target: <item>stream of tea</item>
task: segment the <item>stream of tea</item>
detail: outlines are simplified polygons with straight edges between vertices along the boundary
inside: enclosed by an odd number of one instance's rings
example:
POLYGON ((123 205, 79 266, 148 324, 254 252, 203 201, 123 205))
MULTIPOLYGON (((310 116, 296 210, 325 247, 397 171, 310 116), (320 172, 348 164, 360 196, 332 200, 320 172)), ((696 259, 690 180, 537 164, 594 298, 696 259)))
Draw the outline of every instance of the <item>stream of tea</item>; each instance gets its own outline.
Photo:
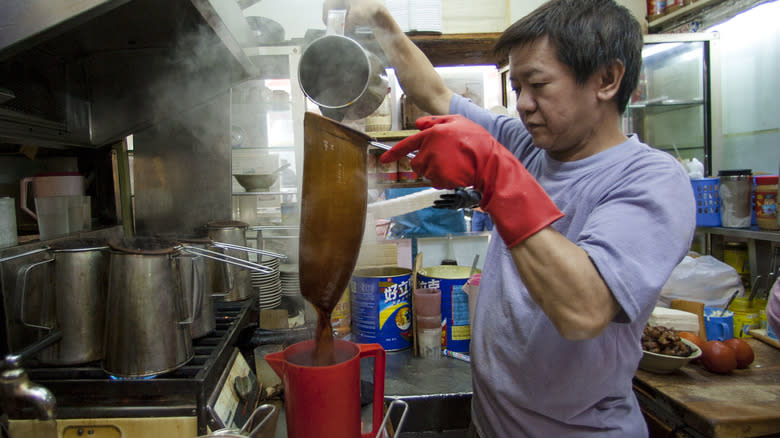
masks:
POLYGON ((314 366, 323 366, 332 365, 336 363, 334 347, 333 331, 331 325, 331 312, 323 309, 317 308, 318 320, 315 337, 316 341, 314 355, 314 366))

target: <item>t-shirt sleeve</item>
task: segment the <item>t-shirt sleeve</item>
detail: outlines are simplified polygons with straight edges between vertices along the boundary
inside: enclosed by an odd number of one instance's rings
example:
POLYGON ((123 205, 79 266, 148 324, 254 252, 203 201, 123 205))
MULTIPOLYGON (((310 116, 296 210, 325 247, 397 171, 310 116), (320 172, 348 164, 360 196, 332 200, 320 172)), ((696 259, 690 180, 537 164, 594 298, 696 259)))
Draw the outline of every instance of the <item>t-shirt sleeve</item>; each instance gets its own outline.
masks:
POLYGON ((622 308, 622 312, 617 315, 614 322, 628 322, 647 317, 657 301, 661 290, 673 270, 689 250, 695 228, 695 202, 689 180, 683 169, 670 160, 654 158, 652 152, 646 158, 650 163, 625 175, 611 190, 604 194, 598 205, 589 216, 577 240, 577 244, 585 249, 622 308))

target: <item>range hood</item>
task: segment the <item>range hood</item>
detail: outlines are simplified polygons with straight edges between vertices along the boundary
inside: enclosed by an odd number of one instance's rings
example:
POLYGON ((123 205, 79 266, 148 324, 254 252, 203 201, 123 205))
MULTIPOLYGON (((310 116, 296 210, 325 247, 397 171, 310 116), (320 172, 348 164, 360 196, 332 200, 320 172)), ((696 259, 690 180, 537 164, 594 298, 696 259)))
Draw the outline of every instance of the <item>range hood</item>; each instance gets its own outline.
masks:
POLYGON ((164 120, 172 115, 204 104, 239 82, 254 76, 257 70, 241 48, 252 45, 254 36, 235 0, 4 0, 0 9, 0 143, 35 144, 43 146, 70 146, 97 147, 113 142, 133 132, 164 120))

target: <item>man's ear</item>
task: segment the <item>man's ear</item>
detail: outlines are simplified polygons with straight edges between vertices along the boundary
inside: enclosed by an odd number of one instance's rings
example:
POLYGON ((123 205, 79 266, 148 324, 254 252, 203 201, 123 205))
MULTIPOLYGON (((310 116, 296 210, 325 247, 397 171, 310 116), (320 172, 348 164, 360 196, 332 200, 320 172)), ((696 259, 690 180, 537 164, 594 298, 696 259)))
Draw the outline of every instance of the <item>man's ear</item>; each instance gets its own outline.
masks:
POLYGON ((621 61, 617 60, 609 65, 602 68, 598 74, 600 75, 599 82, 599 87, 597 93, 598 98, 605 101, 612 100, 618 92, 625 72, 625 67, 621 61))

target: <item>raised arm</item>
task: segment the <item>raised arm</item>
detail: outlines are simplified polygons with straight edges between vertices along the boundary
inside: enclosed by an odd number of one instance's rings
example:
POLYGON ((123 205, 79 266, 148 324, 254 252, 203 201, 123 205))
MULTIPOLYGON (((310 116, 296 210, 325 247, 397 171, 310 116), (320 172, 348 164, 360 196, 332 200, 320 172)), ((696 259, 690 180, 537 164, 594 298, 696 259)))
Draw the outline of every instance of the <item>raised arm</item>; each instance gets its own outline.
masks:
POLYGON ((448 114, 450 102, 453 92, 448 89, 441 78, 425 55, 402 31, 382 2, 375 0, 326 0, 323 5, 323 18, 325 19, 330 9, 348 9, 346 27, 348 32, 358 27, 368 27, 373 30, 375 37, 395 71, 402 88, 408 97, 421 109, 432 114, 448 114))

